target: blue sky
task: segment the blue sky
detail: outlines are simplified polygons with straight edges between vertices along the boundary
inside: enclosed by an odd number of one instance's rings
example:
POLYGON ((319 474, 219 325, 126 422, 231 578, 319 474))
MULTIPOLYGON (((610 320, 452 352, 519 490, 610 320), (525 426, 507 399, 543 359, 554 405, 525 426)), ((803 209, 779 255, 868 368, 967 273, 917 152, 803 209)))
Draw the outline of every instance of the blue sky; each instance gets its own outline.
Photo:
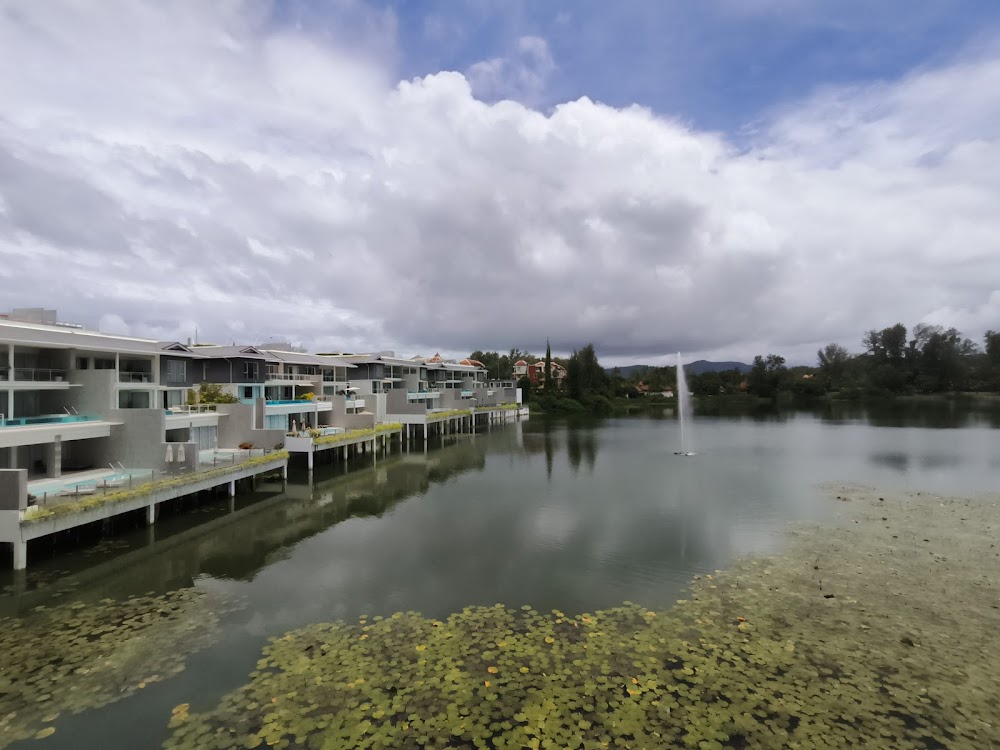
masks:
POLYGON ((1000 327, 1000 127, 1000 3, 995 0, 551 0, 225 0, 8 0, 0 4, 0 69, 18 71, 0 82, 0 297, 6 305, 59 307, 61 317, 116 332, 176 341, 195 334, 219 342, 287 340, 318 350, 461 354, 483 349, 569 352, 590 342, 608 364, 669 361, 678 350, 695 359, 742 359, 773 352, 806 364, 830 341, 858 351, 865 329, 925 323, 956 327, 975 340, 1000 327))
MULTIPOLYGON (((546 39, 555 64, 540 101, 530 103, 544 107, 585 96, 616 107, 637 103, 700 128, 738 134, 777 105, 804 97, 822 86, 893 80, 920 67, 946 63, 958 52, 994 38, 1000 25, 1000 3, 989 0, 614 0, 383 0, 363 4, 368 8, 392 11, 398 23, 394 60, 397 76, 407 78, 450 70, 463 71, 480 60, 508 56, 522 35, 546 39)), ((326 26, 350 38, 370 25, 370 18, 350 3, 288 0, 278 10, 284 21, 302 20, 318 29, 326 26)))

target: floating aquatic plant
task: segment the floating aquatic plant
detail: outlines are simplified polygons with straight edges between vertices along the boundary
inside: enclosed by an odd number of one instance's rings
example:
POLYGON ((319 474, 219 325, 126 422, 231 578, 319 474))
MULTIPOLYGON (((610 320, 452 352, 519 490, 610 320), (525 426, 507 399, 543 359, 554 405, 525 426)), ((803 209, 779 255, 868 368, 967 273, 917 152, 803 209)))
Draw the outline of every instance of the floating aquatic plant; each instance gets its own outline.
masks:
POLYGON ((991 545, 990 522, 996 522, 997 508, 966 503, 916 505, 913 500, 888 503, 855 497, 849 510, 860 523, 798 532, 787 557, 743 563, 727 573, 697 579, 688 598, 669 610, 656 611, 632 604, 590 614, 544 613, 530 608, 470 607, 439 622, 412 612, 308 627, 272 640, 248 683, 206 713, 191 713, 186 705, 174 709, 167 748, 403 748, 440 747, 497 748, 984 748, 1000 744, 1000 707, 995 689, 1000 653, 995 647, 998 610, 984 598, 1000 586, 1000 559, 991 545))
POLYGON ((161 596, 145 596, 38 608, 24 618, 0 618, 0 748, 30 737, 44 738, 56 731, 49 725, 63 713, 75 713, 109 704, 181 671, 188 654, 206 647, 218 637, 219 614, 233 607, 230 602, 194 589, 183 589, 161 596))

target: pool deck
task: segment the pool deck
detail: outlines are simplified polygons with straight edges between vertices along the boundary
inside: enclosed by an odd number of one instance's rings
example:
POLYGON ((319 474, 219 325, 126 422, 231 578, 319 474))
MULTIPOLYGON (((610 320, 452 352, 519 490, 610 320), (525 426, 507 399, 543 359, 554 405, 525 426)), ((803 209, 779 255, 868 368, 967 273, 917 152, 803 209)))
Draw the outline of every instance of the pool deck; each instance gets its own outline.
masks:
MULTIPOLYGON (((32 518, 38 511, 33 509, 0 511, 0 542, 10 542, 14 547, 14 570, 23 570, 27 565, 27 545, 28 541, 145 508, 147 523, 155 523, 157 505, 166 501, 227 485, 231 497, 236 493, 236 481, 281 470, 283 479, 287 479, 288 455, 282 452, 273 459, 247 465, 235 464, 228 472, 224 466, 214 470, 209 467, 204 471, 170 478, 181 478, 186 481, 157 489, 143 495, 122 500, 96 504, 74 510, 32 518)), ((59 506, 74 502, 76 498, 60 498, 59 506)), ((54 507, 51 497, 42 511, 54 507)), ((88 472, 100 476, 106 476, 108 471, 88 472)), ((99 498, 101 494, 80 496, 99 498)))

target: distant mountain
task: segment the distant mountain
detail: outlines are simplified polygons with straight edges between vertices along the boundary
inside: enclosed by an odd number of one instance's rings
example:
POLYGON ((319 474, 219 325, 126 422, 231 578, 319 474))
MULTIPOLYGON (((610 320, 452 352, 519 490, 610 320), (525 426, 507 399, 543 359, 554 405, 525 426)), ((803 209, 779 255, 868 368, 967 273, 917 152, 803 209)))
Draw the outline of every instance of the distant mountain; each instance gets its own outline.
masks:
MULTIPOLYGON (((737 369, 741 372, 747 372, 752 368, 748 364, 734 361, 716 362, 704 360, 699 360, 685 365, 686 374, 695 375, 710 372, 724 371, 737 369)), ((628 378, 635 374, 640 373, 655 366, 649 365, 637 364, 617 368, 622 377, 628 378)), ((605 368, 607 372, 611 372, 616 368, 605 368)))
POLYGON ((743 373, 751 371, 751 365, 742 362, 734 361, 730 361, 716 362, 704 360, 698 360, 685 366, 686 373, 691 374, 701 374, 707 372, 715 372, 726 371, 736 369, 743 373))

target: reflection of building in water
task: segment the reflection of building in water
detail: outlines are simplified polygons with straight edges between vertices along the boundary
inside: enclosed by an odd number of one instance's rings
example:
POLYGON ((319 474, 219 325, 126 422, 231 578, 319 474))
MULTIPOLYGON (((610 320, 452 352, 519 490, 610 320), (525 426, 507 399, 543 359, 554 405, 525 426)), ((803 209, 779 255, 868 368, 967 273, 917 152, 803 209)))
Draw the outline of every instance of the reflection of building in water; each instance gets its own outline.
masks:
MULTIPOLYGON (((377 466, 361 468, 346 473, 339 467, 313 473, 313 482, 289 480, 286 490, 260 500, 260 493, 246 505, 235 504, 227 514, 224 499, 214 519, 192 526, 190 514, 160 522, 145 545, 100 564, 89 566, 59 580, 60 585, 74 586, 76 594, 85 598, 167 590, 190 585, 200 575, 243 580, 251 578, 285 549, 352 517, 380 516, 399 503, 457 475, 472 470, 482 471, 486 463, 485 444, 463 435, 447 446, 424 453, 399 454, 380 460, 377 466)), ((26 610, 49 598, 53 587, 41 586, 34 591, 0 601, 0 615, 26 610)), ((135 543, 148 532, 144 529, 126 538, 135 543)), ((280 483, 274 483, 271 490, 280 490, 280 483)))

